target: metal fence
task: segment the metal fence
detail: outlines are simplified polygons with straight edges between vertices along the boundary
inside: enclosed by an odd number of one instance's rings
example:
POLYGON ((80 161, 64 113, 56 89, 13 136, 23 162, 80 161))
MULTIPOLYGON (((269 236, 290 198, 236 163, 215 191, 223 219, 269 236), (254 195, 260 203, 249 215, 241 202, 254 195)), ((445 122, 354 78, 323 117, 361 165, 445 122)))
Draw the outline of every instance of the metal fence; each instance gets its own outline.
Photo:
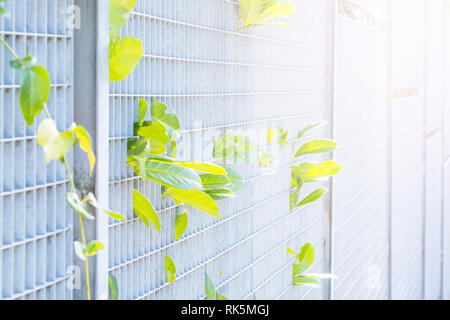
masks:
MULTIPOLYGON (((204 276, 207 271, 221 294, 233 299, 412 299, 449 297, 449 277, 441 263, 442 248, 444 265, 448 266, 449 205, 444 191, 449 187, 448 155, 449 127, 443 119, 448 118, 448 96, 444 98, 444 77, 449 78, 448 42, 440 41, 448 31, 450 12, 443 0, 431 5, 424 0, 385 0, 289 0, 298 7, 293 16, 283 19, 292 28, 264 27, 238 31, 238 0, 139 0, 130 20, 121 33, 142 39, 145 55, 135 71, 127 79, 109 85, 109 140, 97 141, 95 145, 108 144, 109 176, 107 197, 111 209, 127 215, 125 222, 97 220, 97 228, 108 231, 97 235, 108 247, 100 258, 109 260, 104 272, 95 272, 96 290, 107 290, 105 279, 110 272, 118 278, 121 299, 200 299, 204 297, 204 276), (291 213, 289 207, 289 194, 291 187, 291 147, 268 146, 277 157, 273 167, 236 166, 245 176, 246 184, 235 199, 220 201, 222 220, 214 219, 194 210, 190 210, 188 231, 174 242, 174 219, 180 208, 161 196, 161 186, 138 179, 126 165, 127 141, 133 134, 133 123, 138 119, 138 97, 159 99, 179 116, 182 128, 179 150, 179 159, 212 160, 213 140, 226 132, 246 133, 265 150, 268 128, 282 127, 292 134, 314 122, 327 119, 331 124, 309 134, 305 139, 334 138, 341 146, 333 155, 344 170, 326 186, 332 190, 324 200, 291 213), (313 272, 333 272, 340 278, 330 283, 324 280, 322 290, 292 286, 292 259, 286 253, 287 246, 297 250, 308 240, 317 248, 313 272), (151 200, 161 219, 161 233, 145 227, 132 213, 132 188, 138 189, 151 200), (175 261, 178 279, 169 284, 164 279, 164 259, 167 254, 175 261), (436 14, 443 19, 429 23, 436 14)), ((72 240, 76 231, 72 230, 72 212, 63 204, 68 187, 64 169, 57 162, 46 166, 35 140, 35 127, 26 127, 17 106, 18 82, 8 65, 10 56, 0 49, 0 299, 72 299, 72 240)), ((49 71, 52 79, 52 90, 49 107, 61 130, 67 128, 74 119, 72 83, 73 62, 83 65, 73 52, 72 32, 66 24, 70 0, 16 0, 5 4, 12 17, 0 19, 0 33, 19 53, 24 54, 26 46, 49 71)), ((108 25, 100 25, 99 34, 108 35, 108 25)), ((87 36, 74 31, 78 44, 87 36)), ((94 15, 82 11, 83 20, 94 15)), ((318 161, 327 157, 309 157, 318 161)))
MULTIPOLYGON (((19 83, 17 76, 8 65, 12 58, 2 46, 0 53, 0 227, 0 299, 69 299, 73 296, 68 284, 68 268, 72 263, 72 213, 65 204, 65 195, 69 188, 64 168, 61 164, 55 162, 46 166, 43 153, 36 143, 36 125, 28 128, 18 107, 19 83)), ((56 120, 59 131, 70 126, 73 116, 72 91, 72 32, 66 28, 66 12, 72 1, 60 0, 32 1, 18 0, 4 3, 5 8, 11 13, 11 18, 0 18, 0 34, 18 54, 25 56, 27 49, 43 65, 48 69, 52 82, 48 108, 56 120)))

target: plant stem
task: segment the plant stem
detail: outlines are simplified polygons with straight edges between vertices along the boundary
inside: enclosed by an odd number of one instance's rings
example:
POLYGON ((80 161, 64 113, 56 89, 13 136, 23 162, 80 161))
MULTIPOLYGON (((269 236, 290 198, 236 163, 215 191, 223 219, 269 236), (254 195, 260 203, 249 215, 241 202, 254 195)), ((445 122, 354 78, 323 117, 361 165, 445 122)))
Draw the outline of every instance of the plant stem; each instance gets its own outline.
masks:
MULTIPOLYGON (((91 300, 90 280, 89 273, 88 257, 86 253, 84 254, 85 260, 85 268, 86 280, 87 300, 91 300)), ((68 164, 66 156, 62 156, 64 157, 62 159, 65 166, 71 186, 72 190, 74 193, 77 191, 75 185, 72 173, 70 168, 68 164)), ((80 215, 79 217, 80 231, 81 233, 83 246, 86 247, 86 240, 84 228, 83 219, 80 215)), ((46 115, 49 119, 52 119, 51 115, 46 105, 44 105, 44 111, 46 115)))
MULTIPOLYGON (((88 257, 86 253, 85 252, 84 256, 86 275, 85 273, 86 280, 87 296, 87 300, 91 300, 89 272, 88 257)), ((85 235, 83 222, 83 218, 80 216, 79 215, 79 220, 80 228, 82 239, 83 246, 86 247, 86 240, 85 235)))
POLYGON ((15 52, 7 43, 2 37, 0 37, 0 41, 8 50, 14 57, 16 60, 20 60, 20 58, 15 52))

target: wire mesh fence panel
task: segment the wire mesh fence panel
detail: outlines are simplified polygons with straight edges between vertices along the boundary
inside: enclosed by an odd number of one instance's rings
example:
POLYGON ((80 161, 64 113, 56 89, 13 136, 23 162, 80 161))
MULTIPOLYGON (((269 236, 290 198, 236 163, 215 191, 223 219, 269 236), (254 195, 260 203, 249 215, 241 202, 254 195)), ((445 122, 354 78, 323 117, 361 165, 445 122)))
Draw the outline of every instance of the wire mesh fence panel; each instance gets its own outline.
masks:
POLYGON ((339 278, 334 284, 334 295, 336 299, 387 299, 388 289, 388 219, 386 190, 387 186, 387 156, 386 152, 387 132, 386 113, 387 97, 386 78, 387 38, 388 34, 386 2, 360 1, 351 1, 341 0, 339 4, 336 36, 337 46, 336 50, 335 129, 335 138, 343 147, 336 151, 336 160, 343 165, 343 171, 335 178, 334 202, 334 242, 333 246, 334 272, 339 278))
MULTIPOLYGON (((315 272, 323 271, 323 209, 321 203, 290 214, 289 195, 291 187, 291 146, 280 149, 275 143, 268 148, 278 157, 270 168, 246 165, 235 167, 245 174, 246 183, 235 199, 220 201, 222 220, 215 219, 193 209, 189 209, 189 223, 185 236, 174 242, 174 218, 180 208, 166 198, 161 198, 161 186, 139 180, 126 165, 127 141, 133 134, 133 125, 138 115, 138 97, 163 101, 180 119, 182 133, 178 146, 178 158, 186 160, 213 160, 213 141, 223 133, 243 133, 258 143, 264 151, 267 147, 267 129, 281 127, 293 133, 325 117, 327 71, 325 46, 327 1, 292 1, 297 7, 295 14, 284 20, 293 27, 254 28, 247 31, 238 31, 238 1, 221 0, 177 1, 138 1, 131 20, 123 31, 123 35, 131 35, 143 40, 145 56, 129 79, 110 85, 110 207, 127 213, 128 220, 122 223, 109 223, 109 269, 118 279, 121 299, 170 299, 203 298, 205 271, 211 277, 219 293, 234 299, 284 298, 292 282, 292 259, 285 253, 288 245, 298 250, 308 239, 317 245, 315 272), (149 198, 160 216, 162 228, 161 233, 147 228, 132 215, 132 188, 137 189, 149 198), (166 254, 174 260, 177 270, 177 279, 171 285, 165 281, 164 261, 166 254)), ((319 130, 308 138, 323 136, 327 130, 319 130)), ((296 298, 308 297, 309 291, 300 291, 296 298)))
MULTIPOLYGON (((63 165, 55 162, 46 165, 43 152, 36 142, 36 134, 37 124, 43 119, 43 115, 39 116, 35 124, 28 128, 19 109, 19 76, 9 65, 9 61, 14 59, 3 46, 0 50, 0 239, 0 299, 71 299, 72 295, 69 289, 69 268, 72 263, 72 214, 65 202, 66 192, 70 189, 63 165)), ((25 57, 27 51, 37 59, 37 63, 48 68, 51 79, 51 89, 48 107, 57 124, 58 130, 66 130, 72 122, 72 33, 66 26, 68 10, 73 1, 67 0, 16 0, 1 3, 10 12, 10 16, 0 18, 0 35, 21 57, 25 57)))
POLYGON ((422 173, 424 169, 424 146, 423 142, 424 122, 423 116, 424 90, 424 83, 423 74, 424 70, 425 10, 425 1, 397 1, 392 3, 392 19, 393 23, 392 32, 393 97, 392 110, 392 251, 392 299, 420 299, 423 295, 423 242, 424 182, 422 173), (405 9, 411 14, 404 18, 405 9), (401 16, 403 21, 398 21, 401 16))

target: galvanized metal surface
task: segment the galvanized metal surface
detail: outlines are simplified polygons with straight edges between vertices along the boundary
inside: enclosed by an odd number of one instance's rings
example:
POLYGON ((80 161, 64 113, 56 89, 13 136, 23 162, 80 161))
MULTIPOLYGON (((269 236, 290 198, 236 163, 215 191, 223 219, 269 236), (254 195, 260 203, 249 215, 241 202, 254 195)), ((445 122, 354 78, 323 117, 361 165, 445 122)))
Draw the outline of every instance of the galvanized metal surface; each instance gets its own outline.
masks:
MULTIPOLYGON (((36 143, 36 125, 27 127, 18 106, 19 84, 17 75, 9 65, 9 61, 13 59, 3 46, 0 51, 0 224, 0 299, 71 299, 73 293, 68 288, 69 279, 68 268, 72 263, 72 214, 65 202, 65 193, 70 190, 63 165, 55 162, 46 166, 43 153, 36 143)), ((64 130, 69 127, 73 120, 72 89, 72 33, 66 26, 70 0, 18 0, 2 3, 11 14, 11 18, 0 18, 0 34, 20 56, 25 56, 27 47, 31 55, 36 56, 38 62, 49 70, 52 84, 48 107, 55 119, 59 130, 64 130)))
MULTIPOLYGON (((108 247, 97 260, 95 278, 96 298, 104 298, 108 271, 118 278, 121 299, 204 299, 204 273, 208 273, 221 294, 234 299, 384 299, 419 299, 425 297, 426 284, 431 288, 428 297, 448 296, 449 273, 440 270, 441 246, 444 250, 444 266, 448 266, 448 197, 441 197, 449 190, 448 149, 449 126, 442 126, 439 103, 445 99, 436 74, 443 62, 433 56, 438 40, 426 40, 426 27, 430 34, 443 28, 439 21, 427 25, 425 18, 425 0, 392 1, 392 43, 389 49, 389 1, 317 0, 289 0, 297 6, 295 14, 285 20, 292 28, 264 27, 237 32, 238 0, 139 0, 123 33, 143 40, 145 56, 130 78, 109 86, 109 120, 102 121, 108 103, 100 97, 107 78, 91 79, 97 95, 95 135, 99 159, 108 159, 108 165, 97 168, 96 191, 97 198, 108 199, 110 208, 127 215, 125 222, 97 220, 96 234, 108 247), (159 185, 139 180, 126 165, 127 139, 133 136, 133 123, 138 119, 138 97, 160 99, 181 118, 182 130, 179 159, 212 160, 213 140, 225 132, 245 133, 266 149, 267 128, 283 127, 293 133, 314 122, 325 119, 332 124, 312 132, 305 140, 332 136, 340 145, 334 156, 344 169, 331 185, 332 196, 305 208, 289 213, 289 194, 291 186, 291 146, 280 150, 273 144, 269 149, 278 156, 272 168, 237 166, 246 176, 246 185, 237 198, 220 202, 222 221, 190 209, 188 230, 181 239, 174 241, 174 219, 179 207, 162 197, 159 185), (339 278, 330 287, 326 281, 322 290, 292 287, 292 258, 286 254, 287 246, 297 251, 308 240, 316 247, 316 260, 311 270, 315 272, 334 272, 339 278), (137 188, 151 200, 161 218, 161 233, 145 227, 132 213, 132 188, 137 188), (169 285, 164 278, 164 259, 168 254, 177 266, 177 280, 169 285), (356 7, 358 14, 354 16, 337 11, 334 26, 332 17, 334 8, 346 3, 356 7), (388 69, 390 57, 393 68, 391 74, 388 69), (433 106, 431 110, 425 109, 425 102, 433 106)), ((17 104, 19 86, 15 75, 8 65, 9 53, 0 48, 0 299, 69 299, 73 297, 69 267, 72 263, 72 214, 65 203, 65 194, 69 189, 63 166, 56 163, 45 166, 42 152, 35 142, 36 127, 26 127, 17 104)), ((62 131, 73 121, 72 65, 73 35, 66 25, 70 0, 16 0, 5 5, 11 13, 11 19, 0 18, 0 34, 23 56, 26 43, 39 62, 49 69, 53 81, 49 107, 62 131)), ((105 40, 105 15, 97 17, 99 38, 105 40)), ((101 59, 104 46, 98 44, 96 59, 101 59)), ((96 60, 99 74, 105 65, 96 60)), ((440 10, 432 6, 430 16, 440 10)), ((327 157, 310 157, 318 161, 327 157)))

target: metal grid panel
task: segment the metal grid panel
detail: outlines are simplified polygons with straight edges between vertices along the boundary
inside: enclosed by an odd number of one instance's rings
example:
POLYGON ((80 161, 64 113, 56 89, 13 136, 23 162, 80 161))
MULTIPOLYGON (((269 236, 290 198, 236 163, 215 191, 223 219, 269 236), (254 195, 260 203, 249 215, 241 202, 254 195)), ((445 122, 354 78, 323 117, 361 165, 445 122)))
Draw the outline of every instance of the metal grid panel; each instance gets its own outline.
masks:
POLYGON ((401 0, 392 2, 393 18, 392 50, 393 82, 394 98, 392 108, 392 255, 392 299, 419 299, 423 297, 423 240, 424 180, 423 176, 424 164, 424 114, 423 110, 424 96, 424 82, 425 14, 425 1, 421 0, 414 1, 401 0), (405 9, 410 14, 404 15, 405 9))
MULTIPOLYGON (((292 262, 286 253, 286 247, 291 246, 297 250, 306 240, 314 241, 317 251, 316 272, 323 272, 324 205, 319 203, 294 214, 289 214, 289 196, 291 175, 290 148, 283 149, 279 154, 278 168, 262 169, 252 166, 238 167, 245 175, 248 182, 236 199, 219 203, 224 220, 216 220, 191 209, 188 230, 180 240, 174 242, 174 217, 178 208, 166 199, 161 199, 160 186, 136 179, 126 164, 127 138, 133 135, 133 123, 137 118, 138 97, 153 97, 166 103, 179 117, 184 130, 179 145, 179 156, 185 159, 212 160, 212 140, 224 132, 244 132, 264 147, 268 127, 282 126, 292 132, 325 117, 327 72, 325 51, 327 30, 326 10, 331 8, 327 1, 292 1, 298 8, 295 14, 286 20, 293 28, 257 28, 244 32, 237 32, 238 2, 227 0, 170 1, 164 0, 144 1, 140 0, 124 33, 142 39, 145 47, 145 57, 129 79, 110 85, 110 206, 114 209, 126 213, 129 219, 121 223, 109 222, 109 267, 118 279, 121 299, 171 299, 202 298, 204 294, 204 275, 206 270, 222 294, 235 299, 252 298, 255 293, 257 298, 311 297, 309 290, 290 291, 292 262), (146 228, 132 215, 132 190, 134 186, 149 197, 159 213, 162 224, 161 234, 146 228), (177 268, 177 279, 172 285, 164 282, 164 255, 172 256, 177 268), (223 270, 223 277, 219 277, 219 269, 223 270)), ((310 138, 326 136, 325 128, 310 138)), ((323 293, 319 290, 314 297, 320 298, 323 293)), ((272 151, 277 152, 277 146, 272 146, 272 151)))
MULTIPOLYGON (((61 164, 54 162, 46 166, 43 153, 36 143, 36 125, 27 128, 18 105, 19 83, 17 75, 9 66, 10 54, 2 47, 0 53, 0 144, 0 299, 71 299, 72 294, 66 285, 68 281, 67 270, 72 261, 72 214, 65 202, 65 195, 69 188, 64 168, 61 164)), ((11 14, 10 18, 0 18, 0 34, 20 56, 25 56, 26 48, 37 58, 38 63, 44 65, 49 71, 52 84, 48 107, 55 119, 59 130, 64 130, 69 127, 72 121, 72 33, 66 28, 67 10, 72 1, 68 0, 16 0, 10 2, 2 3, 11 14)), ((43 119, 41 115, 37 122, 43 119)))
POLYGON ((387 185, 386 174, 386 83, 385 61, 387 51, 386 1, 339 1, 340 8, 337 23, 336 73, 335 138, 342 147, 336 151, 336 160, 343 165, 343 171, 335 178, 334 202, 335 200, 333 258, 335 262, 333 272, 340 278, 335 282, 334 293, 335 299, 380 299, 387 298, 387 282, 388 242, 386 190, 387 185))

